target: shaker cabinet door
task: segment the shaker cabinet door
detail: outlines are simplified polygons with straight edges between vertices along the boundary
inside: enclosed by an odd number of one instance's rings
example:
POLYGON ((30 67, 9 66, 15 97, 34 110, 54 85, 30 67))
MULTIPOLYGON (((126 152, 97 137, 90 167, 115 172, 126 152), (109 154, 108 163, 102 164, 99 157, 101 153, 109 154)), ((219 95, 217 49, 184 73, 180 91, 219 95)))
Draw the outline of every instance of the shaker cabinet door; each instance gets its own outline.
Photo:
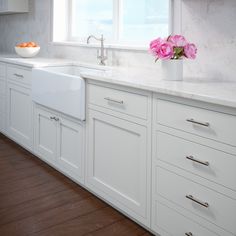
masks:
POLYGON ((71 177, 80 182, 84 183, 84 129, 83 125, 78 122, 74 122, 68 119, 62 118, 60 117, 58 122, 59 126, 57 144, 58 161, 59 167, 63 172, 67 174, 71 177))
POLYGON ((91 110, 89 110, 88 119, 89 117, 88 150, 88 174, 87 185, 99 195, 118 207, 125 212, 147 225, 148 223, 149 212, 148 207, 149 203, 148 170, 148 163, 149 158, 147 148, 148 150, 147 139, 147 127, 126 121, 106 114, 91 110))
POLYGON ((45 110, 36 107, 35 112, 34 122, 35 128, 35 143, 34 148, 36 153, 43 159, 48 162, 52 164, 56 164, 56 148, 57 128, 57 123, 54 118, 55 116, 51 113, 45 110))
POLYGON ((32 149, 33 139, 32 134, 33 136, 32 121, 32 104, 30 90, 20 86, 10 83, 8 83, 7 90, 7 132, 9 136, 13 138, 16 142, 25 147, 31 150, 32 149))

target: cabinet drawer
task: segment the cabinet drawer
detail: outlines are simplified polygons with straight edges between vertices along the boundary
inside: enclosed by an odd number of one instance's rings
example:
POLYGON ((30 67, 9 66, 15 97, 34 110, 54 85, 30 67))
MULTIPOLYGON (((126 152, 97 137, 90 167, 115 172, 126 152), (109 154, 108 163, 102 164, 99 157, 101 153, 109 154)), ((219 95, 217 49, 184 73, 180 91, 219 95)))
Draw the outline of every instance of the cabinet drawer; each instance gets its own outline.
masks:
POLYGON ((136 117, 143 119, 147 119, 148 100, 148 96, 133 93, 100 86, 89 84, 88 89, 88 97, 89 103, 117 111, 123 113, 136 117))
POLYGON ((158 202, 157 201, 154 209, 155 211, 154 227, 158 226, 157 227, 164 230, 164 231, 169 232, 165 235, 172 236, 170 235, 177 236, 187 236, 185 235, 194 236, 215 236, 219 235, 210 231, 203 227, 199 224, 193 221, 174 210, 158 202))
POLYGON ((2 79, 6 76, 6 66, 4 64, 0 63, 0 79, 2 79), (1 78, 2 76, 3 78, 1 78))
POLYGON ((167 199, 201 217, 212 223, 217 225, 232 233, 232 234, 236 234, 236 227, 235 223, 236 213, 236 201, 224 195, 219 193, 199 184, 174 173, 168 171, 160 167, 156 167, 156 175, 155 190, 158 194, 167 199))
POLYGON ((162 100, 156 100, 157 112, 156 117, 156 122, 160 124, 181 130, 211 139, 235 146, 236 146, 236 140, 235 136, 236 132, 236 118, 235 116, 208 110, 190 106, 162 100))
POLYGON ((209 180, 227 187, 236 191, 236 173, 235 169, 236 163, 236 156, 228 154, 224 152, 210 148, 206 146, 195 143, 163 132, 157 131, 156 136, 156 158, 174 165, 185 170, 189 171, 193 173, 209 180))
POLYGON ((27 70, 20 68, 12 66, 8 66, 7 71, 7 77, 8 79, 21 84, 31 85, 31 72, 27 70))

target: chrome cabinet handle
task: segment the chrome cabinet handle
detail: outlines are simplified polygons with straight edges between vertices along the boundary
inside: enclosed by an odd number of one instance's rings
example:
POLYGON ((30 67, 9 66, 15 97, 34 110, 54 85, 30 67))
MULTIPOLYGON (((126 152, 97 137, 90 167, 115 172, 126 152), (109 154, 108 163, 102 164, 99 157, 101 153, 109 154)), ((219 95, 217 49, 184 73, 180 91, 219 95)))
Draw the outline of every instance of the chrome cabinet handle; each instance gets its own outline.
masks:
POLYGON ((20 74, 14 73, 14 77, 15 76, 19 78, 24 78, 24 76, 20 74))
POLYGON ((211 164, 207 161, 203 161, 196 159, 192 156, 186 156, 186 159, 190 160, 197 163, 207 166, 208 166, 211 164))
POLYGON ((195 198, 191 195, 186 195, 186 198, 196 203, 197 203, 202 206, 206 208, 210 207, 208 206, 210 205, 206 202, 204 202, 195 198))
POLYGON ((60 119, 56 117, 50 117, 51 120, 59 121, 60 119))
POLYGON ((185 233, 186 236, 192 236, 194 235, 190 232, 185 233))
POLYGON ((108 101, 120 104, 124 104, 124 101, 120 100, 118 100, 108 97, 103 98, 108 101))
POLYGON ((192 118, 188 119, 186 119, 186 121, 191 123, 203 126, 208 127, 210 126, 210 123, 208 122, 204 122, 198 121, 192 118))

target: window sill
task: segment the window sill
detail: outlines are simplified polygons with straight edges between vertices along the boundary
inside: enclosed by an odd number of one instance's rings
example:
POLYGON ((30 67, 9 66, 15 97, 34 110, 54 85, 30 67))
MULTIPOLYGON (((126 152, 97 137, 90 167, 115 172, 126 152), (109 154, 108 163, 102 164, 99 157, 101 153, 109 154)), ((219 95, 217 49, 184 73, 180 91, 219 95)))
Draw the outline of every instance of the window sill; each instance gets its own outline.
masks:
MULTIPOLYGON (((148 49, 148 47, 136 45, 117 44, 110 44, 105 42, 104 45, 105 48, 108 49, 128 50, 133 51, 147 51, 148 49)), ((58 42, 54 41, 56 42, 51 42, 52 45, 59 46, 66 46, 79 47, 96 48, 100 48, 100 44, 96 44, 90 43, 90 44, 75 42, 66 41, 58 42)))

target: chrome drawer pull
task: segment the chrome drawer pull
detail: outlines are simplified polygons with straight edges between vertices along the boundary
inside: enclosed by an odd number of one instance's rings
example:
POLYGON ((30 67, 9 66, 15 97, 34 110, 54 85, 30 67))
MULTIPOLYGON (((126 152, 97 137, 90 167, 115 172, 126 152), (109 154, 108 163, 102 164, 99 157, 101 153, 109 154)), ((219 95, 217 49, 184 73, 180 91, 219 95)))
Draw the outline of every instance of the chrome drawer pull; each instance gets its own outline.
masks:
POLYGON ((59 121, 59 118, 54 117, 50 117, 51 120, 59 121))
POLYGON ((24 76, 20 74, 14 73, 14 77, 15 76, 19 78, 24 78, 24 76))
POLYGON ((105 97, 104 99, 108 101, 120 104, 124 104, 124 101, 120 100, 113 99, 109 97, 105 97))
POLYGON ((210 126, 210 123, 207 122, 203 122, 197 121, 191 118, 192 119, 186 119, 186 121, 191 123, 203 126, 208 127, 210 126))
POLYGON ((190 160, 197 163, 207 166, 209 166, 210 165, 208 161, 203 161, 196 159, 192 156, 186 156, 186 159, 190 160))
POLYGON ((206 202, 201 201, 195 198, 191 195, 186 195, 186 198, 192 201, 197 203, 206 208, 210 207, 208 206, 210 205, 206 202))
POLYGON ((184 234, 187 236, 192 236, 194 235, 190 232, 184 234))

